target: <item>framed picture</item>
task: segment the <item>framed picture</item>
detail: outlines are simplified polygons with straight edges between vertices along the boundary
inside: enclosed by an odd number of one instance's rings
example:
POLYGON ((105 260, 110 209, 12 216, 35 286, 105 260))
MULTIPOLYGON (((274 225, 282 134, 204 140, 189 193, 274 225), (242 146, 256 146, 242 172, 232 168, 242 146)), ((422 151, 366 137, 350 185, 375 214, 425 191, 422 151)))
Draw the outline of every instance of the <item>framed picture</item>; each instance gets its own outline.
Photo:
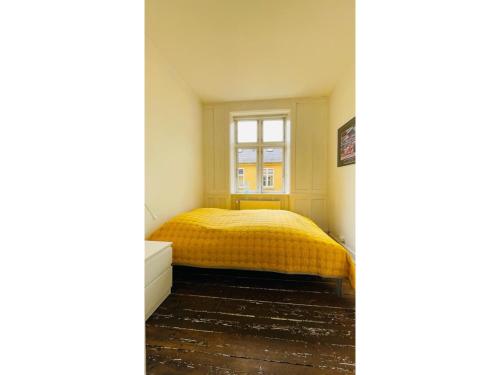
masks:
POLYGON ((355 163, 355 118, 353 118, 338 129, 338 138, 337 167, 339 167, 355 163))

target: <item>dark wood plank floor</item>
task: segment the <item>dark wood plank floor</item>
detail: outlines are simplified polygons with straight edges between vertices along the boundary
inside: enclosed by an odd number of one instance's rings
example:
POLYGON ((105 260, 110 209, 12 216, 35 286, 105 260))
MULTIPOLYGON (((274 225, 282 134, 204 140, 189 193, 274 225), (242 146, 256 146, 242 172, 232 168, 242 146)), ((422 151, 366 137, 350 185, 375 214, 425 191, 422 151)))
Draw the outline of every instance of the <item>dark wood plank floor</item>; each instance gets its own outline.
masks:
POLYGON ((346 280, 344 283, 344 294, 342 298, 337 296, 335 283, 313 276, 286 275, 264 272, 201 269, 185 267, 174 267, 174 284, 172 293, 146 322, 146 365, 148 374, 154 374, 263 375, 355 374, 355 302, 354 293, 346 280))

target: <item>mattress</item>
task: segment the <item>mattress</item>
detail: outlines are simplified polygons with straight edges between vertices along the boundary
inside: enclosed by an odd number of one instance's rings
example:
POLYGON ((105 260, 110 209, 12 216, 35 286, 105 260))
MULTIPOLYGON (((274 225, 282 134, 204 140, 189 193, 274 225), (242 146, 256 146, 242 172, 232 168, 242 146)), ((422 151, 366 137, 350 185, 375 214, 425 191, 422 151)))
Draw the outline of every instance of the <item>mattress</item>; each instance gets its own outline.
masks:
POLYGON ((312 220, 293 212, 282 210, 229 210, 214 208, 200 208, 177 216, 166 222, 150 236, 148 240, 173 242, 173 264, 201 267, 244 269, 300 274, 308 274, 336 278, 348 278, 354 288, 355 276, 355 268, 354 263, 348 251, 319 228, 312 220))

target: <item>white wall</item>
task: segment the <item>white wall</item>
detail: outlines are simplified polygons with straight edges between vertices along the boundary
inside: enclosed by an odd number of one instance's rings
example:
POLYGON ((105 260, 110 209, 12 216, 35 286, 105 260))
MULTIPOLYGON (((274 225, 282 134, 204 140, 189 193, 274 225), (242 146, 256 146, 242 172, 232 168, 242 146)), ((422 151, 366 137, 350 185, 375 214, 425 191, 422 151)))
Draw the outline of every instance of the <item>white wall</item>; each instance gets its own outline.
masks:
POLYGON ((335 86, 329 100, 330 116, 330 121, 329 128, 330 132, 329 165, 329 172, 328 176, 329 182, 329 207, 328 211, 329 223, 329 229, 332 235, 338 239, 345 239, 345 246, 354 253, 355 251, 355 164, 341 167, 337 167, 337 129, 355 116, 355 73, 354 64, 348 67, 335 86))
POLYGON ((208 104, 204 106, 204 144, 205 166, 205 205, 209 207, 230 208, 231 204, 230 182, 229 131, 231 112, 246 111, 285 110, 289 111, 291 120, 291 159, 290 194, 289 199, 281 199, 288 204, 285 208, 311 218, 324 230, 328 229, 327 197, 328 125, 328 98, 294 98, 287 99, 234 102, 208 104))
POLYGON ((203 205, 202 130, 202 107, 199 99, 193 92, 177 75, 170 67, 159 49, 146 37, 146 92, 145 163, 145 202, 157 217, 156 221, 145 209, 145 233, 146 237, 166 220, 177 214, 203 205))

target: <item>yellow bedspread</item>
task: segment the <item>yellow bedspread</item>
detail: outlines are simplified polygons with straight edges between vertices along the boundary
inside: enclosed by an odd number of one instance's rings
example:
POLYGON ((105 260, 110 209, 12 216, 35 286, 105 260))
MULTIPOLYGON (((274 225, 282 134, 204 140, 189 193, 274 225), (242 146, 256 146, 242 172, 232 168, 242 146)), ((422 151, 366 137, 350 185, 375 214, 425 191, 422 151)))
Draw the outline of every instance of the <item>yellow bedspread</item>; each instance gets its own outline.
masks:
POLYGON ((293 212, 281 210, 229 210, 213 208, 200 208, 177 216, 165 223, 150 236, 150 240, 173 242, 173 264, 202 267, 247 269, 291 273, 310 274, 325 277, 348 277, 354 287, 355 266, 347 250, 322 231, 313 221, 293 212))

